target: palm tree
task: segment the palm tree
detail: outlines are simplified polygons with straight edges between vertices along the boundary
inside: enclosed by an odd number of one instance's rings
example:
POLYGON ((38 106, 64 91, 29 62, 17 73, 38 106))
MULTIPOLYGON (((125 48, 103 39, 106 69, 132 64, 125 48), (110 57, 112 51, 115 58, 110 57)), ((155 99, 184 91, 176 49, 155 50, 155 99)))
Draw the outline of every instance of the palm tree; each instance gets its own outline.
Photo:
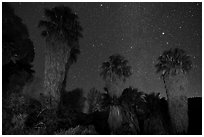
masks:
POLYGON ((81 33, 82 29, 79 23, 77 15, 73 14, 70 8, 62 6, 58 6, 60 7, 55 7, 51 9, 45 9, 45 15, 47 19, 45 20, 41 20, 39 23, 39 27, 43 27, 44 29, 42 32, 42 36, 46 38, 46 44, 45 65, 45 77, 44 82, 45 90, 45 95, 49 96, 50 104, 50 106, 57 106, 55 105, 59 103, 60 98, 60 94, 62 86, 62 81, 64 80, 66 69, 68 68, 66 64, 68 64, 68 60, 70 56, 70 50, 76 46, 78 42, 80 37, 82 37, 81 33))
POLYGON ((131 72, 131 68, 132 67, 128 66, 128 61, 122 56, 118 54, 116 54, 109 57, 109 61, 103 62, 102 67, 101 65, 102 72, 101 70, 100 76, 102 76, 106 83, 106 88, 108 91, 108 92, 112 98, 112 103, 110 106, 110 111, 108 121, 109 125, 112 130, 113 135, 114 134, 116 133, 118 128, 121 126, 122 120, 121 108, 118 103, 119 103, 118 99, 117 98, 121 95, 122 91, 123 90, 118 88, 120 80, 122 80, 124 83, 126 79, 127 78, 132 74, 131 72))
POLYGON ((143 116, 143 107, 146 101, 144 97, 145 97, 144 93, 140 91, 136 88, 129 87, 129 88, 124 89, 124 90, 121 96, 120 97, 120 105, 122 108, 123 124, 122 129, 119 129, 122 131, 126 133, 128 131, 129 133, 127 134, 140 134, 141 132, 141 130, 139 124, 139 114, 142 114, 143 116))
POLYGON ((190 58, 191 57, 186 54, 184 50, 178 48, 172 49, 165 51, 164 52, 158 59, 158 62, 155 67, 157 68, 157 73, 162 71, 162 76, 165 86, 168 102, 169 111, 171 120, 172 126, 174 133, 180 134, 182 133, 186 133, 188 128, 188 104, 186 95, 187 89, 187 85, 188 83, 186 75, 192 67, 192 63, 190 58))
POLYGON ((119 54, 116 54, 109 57, 109 61, 103 62, 101 67, 102 71, 101 70, 100 76, 105 80, 106 84, 107 87, 106 87, 108 91, 111 96, 115 96, 119 97, 121 95, 122 91, 121 89, 119 92, 118 87, 118 82, 122 80, 124 83, 128 77, 132 74, 131 70, 131 66, 128 66, 128 62, 124 57, 119 54))

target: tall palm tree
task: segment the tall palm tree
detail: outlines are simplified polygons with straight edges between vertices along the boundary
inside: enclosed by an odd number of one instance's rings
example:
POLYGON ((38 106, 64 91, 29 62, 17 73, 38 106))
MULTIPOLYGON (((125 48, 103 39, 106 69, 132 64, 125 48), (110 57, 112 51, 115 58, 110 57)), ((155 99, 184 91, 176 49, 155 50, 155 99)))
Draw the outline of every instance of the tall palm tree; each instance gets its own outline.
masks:
POLYGON ((128 66, 128 61, 122 56, 118 54, 116 54, 111 56, 110 56, 108 61, 104 62, 103 63, 101 67, 102 71, 101 70, 100 76, 102 76, 106 83, 106 87, 108 91, 108 92, 112 98, 112 104, 110 107, 110 111, 108 121, 109 125, 112 130, 113 135, 114 134, 116 133, 118 128, 121 126, 122 120, 121 108, 118 103, 119 102, 117 98, 121 95, 122 91, 123 90, 118 88, 120 80, 124 81, 132 74, 131 72, 131 68, 132 67, 128 66))
POLYGON ((73 14, 70 8, 62 6, 58 6, 60 7, 55 7, 51 9, 45 9, 45 15, 47 19, 45 20, 41 20, 39 23, 39 27, 43 27, 44 29, 42 32, 42 36, 46 38, 46 44, 45 65, 45 77, 44 82, 45 90, 45 95, 49 96, 50 103, 51 104, 49 105, 54 107, 59 103, 60 99, 60 94, 62 86, 62 81, 64 80, 66 67, 70 56, 70 53, 71 49, 75 47, 78 42, 80 37, 82 37, 82 28, 79 23, 77 15, 73 14))
POLYGON ((187 79, 186 75, 192 67, 192 63, 190 58, 191 57, 186 54, 184 50, 177 48, 173 49, 171 49, 167 51, 164 51, 162 55, 158 58, 158 62, 155 66, 157 69, 157 73, 162 71, 162 76, 165 86, 168 102, 169 111, 173 130, 175 134, 179 134, 186 133, 188 128, 188 104, 186 95, 188 82, 187 79))

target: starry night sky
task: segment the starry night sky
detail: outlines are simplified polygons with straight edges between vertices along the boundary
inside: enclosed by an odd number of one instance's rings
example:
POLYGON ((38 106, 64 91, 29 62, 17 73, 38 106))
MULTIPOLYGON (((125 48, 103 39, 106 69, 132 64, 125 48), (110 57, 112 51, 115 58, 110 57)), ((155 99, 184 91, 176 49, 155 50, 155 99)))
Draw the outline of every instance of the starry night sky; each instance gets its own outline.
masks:
POLYGON ((132 86, 148 93, 153 92, 160 92, 162 96, 166 96, 162 79, 160 79, 160 75, 155 73, 156 70, 154 66, 159 56, 167 49, 178 47, 183 49, 192 56, 193 68, 189 74, 189 89, 188 96, 201 96, 202 92, 202 3, 110 3, 104 2, 92 3, 12 3, 16 14, 23 19, 23 23, 27 25, 31 39, 34 43, 36 55, 34 62, 34 68, 36 72, 36 76, 43 78, 44 72, 44 63, 45 41, 40 35, 41 30, 37 27, 40 20, 44 19, 44 8, 52 8, 56 6, 63 5, 70 7, 79 17, 79 20, 83 29, 83 37, 80 41, 81 53, 76 64, 72 65, 69 74, 67 86, 69 90, 79 87, 84 89, 85 92, 89 91, 93 86, 102 91, 105 83, 99 75, 100 71, 99 68, 103 61, 107 60, 110 55, 117 53, 124 55, 131 65, 133 70, 133 74, 126 82, 126 87, 132 86))

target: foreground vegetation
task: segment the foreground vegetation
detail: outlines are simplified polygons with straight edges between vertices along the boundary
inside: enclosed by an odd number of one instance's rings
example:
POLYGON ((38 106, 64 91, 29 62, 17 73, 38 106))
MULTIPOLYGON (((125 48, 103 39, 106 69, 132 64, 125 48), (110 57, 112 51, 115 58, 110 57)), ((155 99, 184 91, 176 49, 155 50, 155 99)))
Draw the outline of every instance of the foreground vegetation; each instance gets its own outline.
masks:
MULTIPOLYGON (((161 98, 158 93, 146 94, 136 89, 129 87, 124 90, 122 94, 117 100, 117 104, 121 110, 122 121, 121 125, 118 129, 113 131, 109 124, 109 114, 113 101, 107 93, 100 92, 95 89, 90 90, 88 97, 84 99, 81 89, 77 89, 70 92, 66 92, 59 106, 55 109, 49 109, 44 106, 39 101, 26 98, 20 92, 12 93, 7 99, 3 99, 3 134, 17 134, 50 135, 54 134, 59 135, 76 135, 81 134, 85 135, 100 134, 166 134, 172 134, 171 130, 172 130, 167 102, 165 98, 161 98), (89 105, 88 113, 83 113, 84 100, 87 100, 89 105)), ((189 115, 189 119, 190 123, 188 131, 186 134, 201 134, 201 128, 202 124, 201 119, 201 108, 202 100, 198 98, 190 98, 188 105, 190 110, 189 115)), ((112 120, 116 123, 117 118, 112 120)))

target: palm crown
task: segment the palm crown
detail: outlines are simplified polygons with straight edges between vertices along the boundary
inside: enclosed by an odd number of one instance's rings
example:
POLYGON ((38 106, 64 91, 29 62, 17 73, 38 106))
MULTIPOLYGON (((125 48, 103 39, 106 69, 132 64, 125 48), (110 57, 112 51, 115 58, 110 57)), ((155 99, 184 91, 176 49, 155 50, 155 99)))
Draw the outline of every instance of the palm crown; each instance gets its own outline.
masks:
POLYGON ((68 43, 70 47, 74 41, 78 41, 79 37, 82 37, 81 30, 82 32, 82 27, 79 25, 78 16, 72 13, 71 9, 67 7, 61 6, 53 8, 51 10, 47 9, 45 9, 45 15, 47 18, 47 20, 41 20, 39 23, 39 27, 45 27, 45 28, 42 32, 42 36, 43 36, 47 38, 57 38, 55 39, 68 43))
POLYGON ((102 72, 101 70, 100 76, 104 77, 102 78, 104 79, 111 78, 111 80, 115 80, 116 79, 116 75, 120 80, 121 78, 124 82, 128 76, 129 77, 132 73, 131 70, 131 66, 128 66, 128 61, 122 56, 118 54, 114 54, 116 55, 113 55, 109 57, 109 61, 103 62, 102 67, 101 65, 102 72))
POLYGON ((192 63, 190 58, 191 57, 187 55, 184 50, 177 48, 173 49, 171 49, 167 51, 164 51, 162 55, 158 58, 158 62, 155 66, 157 69, 157 73, 160 72, 162 72, 162 75, 169 74, 171 70, 175 70, 174 72, 178 69, 182 70, 184 73, 189 72, 189 71, 192 67, 192 63))

